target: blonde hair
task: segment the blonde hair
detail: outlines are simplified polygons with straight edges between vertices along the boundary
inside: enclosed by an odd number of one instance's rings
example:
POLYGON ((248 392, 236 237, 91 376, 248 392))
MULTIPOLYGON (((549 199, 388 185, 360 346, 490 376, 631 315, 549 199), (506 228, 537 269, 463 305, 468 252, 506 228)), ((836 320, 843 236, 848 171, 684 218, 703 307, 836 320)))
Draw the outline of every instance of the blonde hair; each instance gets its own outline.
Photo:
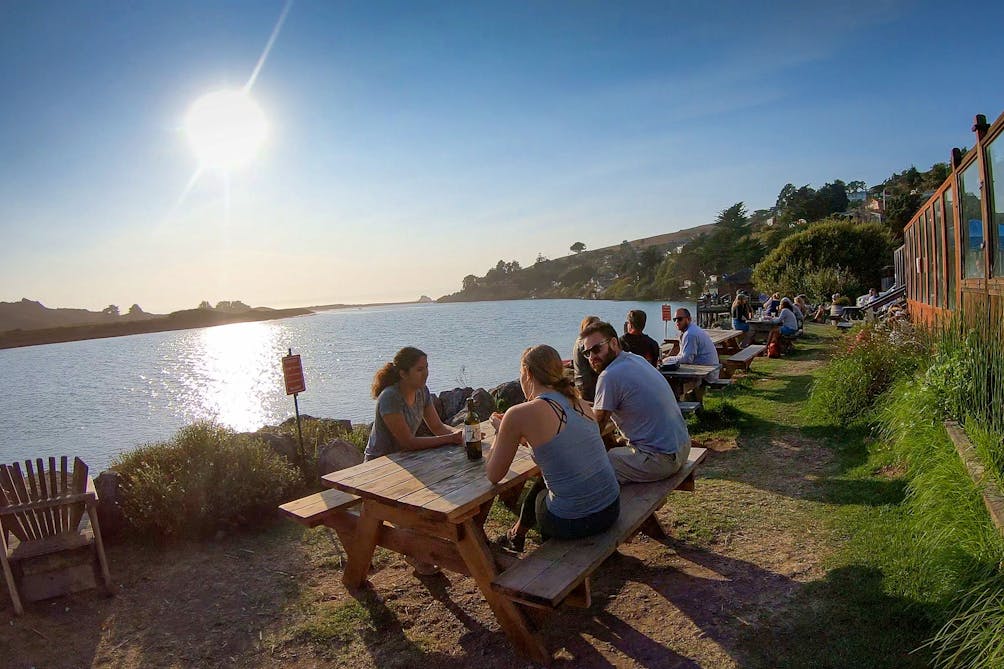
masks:
POLYGON ((544 344, 526 348, 521 357, 521 365, 535 381, 543 385, 554 389, 573 401, 579 399, 579 394, 571 378, 565 374, 565 367, 559 354, 553 347, 544 344))
POLYGON ((579 330, 580 332, 593 323, 601 321, 600 317, 593 315, 588 316, 584 317, 580 323, 580 327, 579 330))

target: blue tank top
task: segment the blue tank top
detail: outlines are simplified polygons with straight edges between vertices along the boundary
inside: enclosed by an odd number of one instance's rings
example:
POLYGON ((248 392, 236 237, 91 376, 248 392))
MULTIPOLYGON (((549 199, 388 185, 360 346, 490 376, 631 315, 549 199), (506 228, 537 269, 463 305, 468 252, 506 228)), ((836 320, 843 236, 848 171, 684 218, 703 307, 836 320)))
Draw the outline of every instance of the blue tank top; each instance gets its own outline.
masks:
POLYGON ((620 487, 603 443, 597 424, 574 409, 567 397, 555 392, 549 392, 539 395, 560 415, 559 433, 546 443, 531 449, 532 458, 540 467, 544 481, 549 491, 546 502, 548 510, 557 517, 568 519, 581 518, 605 509, 619 497, 620 487))

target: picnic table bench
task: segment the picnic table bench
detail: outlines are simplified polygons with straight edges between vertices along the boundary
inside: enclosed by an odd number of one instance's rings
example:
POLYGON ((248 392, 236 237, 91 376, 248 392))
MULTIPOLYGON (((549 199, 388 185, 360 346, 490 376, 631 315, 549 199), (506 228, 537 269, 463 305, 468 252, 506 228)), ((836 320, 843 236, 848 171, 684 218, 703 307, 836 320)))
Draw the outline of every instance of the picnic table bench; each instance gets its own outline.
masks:
POLYGON ((766 345, 755 344, 747 347, 732 355, 726 359, 723 365, 722 376, 730 379, 733 373, 740 370, 748 371, 754 359, 766 350, 766 345))
MULTIPOLYGON (((483 528, 494 499, 521 488, 527 479, 540 474, 527 449, 520 447, 507 475, 497 484, 491 484, 484 475, 484 460, 468 461, 463 448, 443 447, 429 450, 394 453, 324 476, 324 483, 337 487, 283 504, 280 508, 288 518, 312 528, 322 524, 335 530, 348 557, 342 580, 349 589, 360 587, 367 578, 374 549, 377 545, 473 578, 507 637, 519 653, 541 664, 550 664, 552 657, 523 606, 533 600, 537 578, 520 577, 521 571, 512 569, 523 561, 491 549, 483 528), (523 592, 509 586, 525 582, 527 592, 518 599, 502 592, 523 592)), ((629 484, 622 493, 620 520, 605 534, 575 543, 574 553, 561 552, 561 542, 547 542, 531 555, 531 567, 554 585, 560 584, 556 593, 545 592, 548 601, 574 603, 573 589, 583 592, 580 603, 589 603, 589 589, 585 581, 605 557, 640 530, 655 537, 662 534, 654 513, 673 489, 693 490, 694 469, 705 457, 706 449, 693 448, 687 464, 672 478, 649 484, 629 484), (542 570, 541 563, 550 560, 550 566, 542 570)))
POLYGON ((703 448, 692 448, 687 463, 670 478, 649 483, 631 483, 622 486, 619 517, 615 524, 604 533, 576 540, 551 539, 510 567, 492 581, 491 587, 499 594, 521 604, 539 608, 556 609, 575 592, 575 604, 589 606, 591 600, 589 580, 592 573, 622 544, 632 539, 639 531, 659 540, 665 536, 655 514, 673 490, 694 491, 694 476, 697 466, 706 458, 707 450, 703 448))

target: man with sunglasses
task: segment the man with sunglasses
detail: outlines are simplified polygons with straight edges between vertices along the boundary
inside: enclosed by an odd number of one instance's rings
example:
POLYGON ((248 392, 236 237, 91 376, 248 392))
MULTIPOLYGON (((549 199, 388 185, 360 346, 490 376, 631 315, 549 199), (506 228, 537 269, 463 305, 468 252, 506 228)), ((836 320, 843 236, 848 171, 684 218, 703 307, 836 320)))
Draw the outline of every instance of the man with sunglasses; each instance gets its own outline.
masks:
POLYGON ((586 326, 580 334, 583 352, 598 377, 593 411, 602 431, 607 421, 612 419, 627 440, 629 445, 612 448, 608 453, 620 483, 656 481, 671 476, 687 461, 690 449, 690 439, 684 419, 670 387, 660 372, 643 358, 622 349, 615 330, 609 323, 597 322, 586 326))
MULTIPOLYGON (((667 363, 706 365, 719 365, 719 358, 715 346, 710 337, 702 328, 692 323, 691 314, 687 308, 678 308, 675 313, 674 322, 681 335, 679 355, 664 358, 662 362, 667 363)), ((717 370, 706 377, 709 382, 718 380, 718 374, 717 370)))

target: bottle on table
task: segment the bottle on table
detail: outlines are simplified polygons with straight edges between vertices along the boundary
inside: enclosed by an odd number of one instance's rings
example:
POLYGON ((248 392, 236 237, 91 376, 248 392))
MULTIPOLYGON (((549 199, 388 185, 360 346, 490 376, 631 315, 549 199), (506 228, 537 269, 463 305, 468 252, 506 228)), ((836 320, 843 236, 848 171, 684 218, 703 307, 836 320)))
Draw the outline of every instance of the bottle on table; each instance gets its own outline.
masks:
POLYGON ((480 419, 474 407, 473 397, 467 399, 467 415, 463 426, 466 454, 469 460, 476 460, 482 458, 482 445, 480 425, 480 419))

